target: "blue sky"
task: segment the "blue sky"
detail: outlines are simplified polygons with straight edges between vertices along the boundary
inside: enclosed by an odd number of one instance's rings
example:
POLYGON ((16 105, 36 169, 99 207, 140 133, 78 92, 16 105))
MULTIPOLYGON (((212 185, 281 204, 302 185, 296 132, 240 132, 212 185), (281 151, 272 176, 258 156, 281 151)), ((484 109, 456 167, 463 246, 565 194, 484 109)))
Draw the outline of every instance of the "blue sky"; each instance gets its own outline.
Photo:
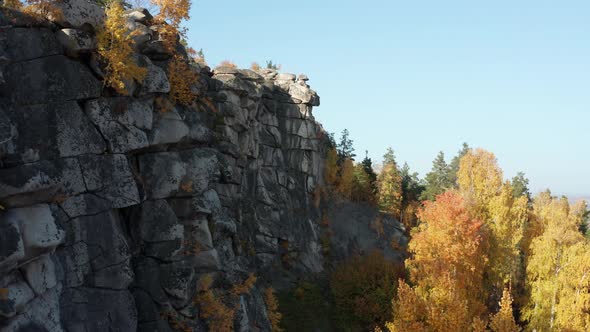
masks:
POLYGON ((194 0, 188 36, 189 43, 196 49, 203 48, 208 63, 213 66, 225 59, 248 68, 253 61, 263 64, 269 59, 279 62, 284 72, 305 73, 310 77, 309 84, 321 95, 321 106, 313 112, 328 131, 340 133, 343 128, 349 128, 359 156, 367 149, 374 161, 379 161, 388 145, 394 148, 399 162, 406 162, 422 176, 430 169, 433 158, 441 149, 450 159, 464 142, 495 152, 507 178, 522 170, 529 176, 533 192, 550 187, 555 194, 582 195, 590 194, 590 87, 590 1, 497 0, 493 1, 400 1, 250 0, 194 0))

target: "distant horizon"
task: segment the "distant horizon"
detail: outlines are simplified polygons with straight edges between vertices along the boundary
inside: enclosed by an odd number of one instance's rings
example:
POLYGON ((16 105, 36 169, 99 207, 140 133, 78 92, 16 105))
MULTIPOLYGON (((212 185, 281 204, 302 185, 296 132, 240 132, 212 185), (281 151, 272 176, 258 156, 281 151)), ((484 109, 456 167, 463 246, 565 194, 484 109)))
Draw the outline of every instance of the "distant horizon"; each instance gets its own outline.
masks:
POLYGON ((336 133, 336 138, 344 128, 349 129, 358 155, 363 156, 366 149, 374 162, 379 162, 387 147, 393 147, 400 165, 406 160, 412 169, 424 177, 440 149, 450 161, 464 142, 494 152, 507 179, 522 170, 530 180, 530 191, 535 193, 549 188, 555 195, 590 196, 590 154, 585 153, 590 137, 590 22, 590 2, 578 0, 561 3, 526 0, 515 2, 503 0, 490 3, 453 0, 445 2, 432 1, 412 2, 368 0, 363 2, 302 0, 295 3, 261 0, 255 3, 201 0, 192 6, 188 37, 189 44, 196 49, 203 49, 207 61, 212 67, 226 59, 246 69, 255 61, 264 66, 266 59, 282 65, 282 72, 305 73, 310 79, 309 84, 321 96, 321 105, 313 113, 327 131, 336 133), (221 17, 202 13, 224 13, 221 17))

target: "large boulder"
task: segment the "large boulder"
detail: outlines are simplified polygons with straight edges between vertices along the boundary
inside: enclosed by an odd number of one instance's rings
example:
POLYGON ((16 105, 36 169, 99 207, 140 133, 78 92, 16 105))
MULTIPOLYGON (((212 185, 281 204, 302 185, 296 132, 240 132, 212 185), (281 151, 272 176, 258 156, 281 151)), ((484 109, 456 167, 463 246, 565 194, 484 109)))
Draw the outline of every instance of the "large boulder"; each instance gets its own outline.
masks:
POLYGON ((17 106, 13 107, 7 114, 13 126, 14 137, 12 139, 13 147, 6 157, 5 162, 12 164, 28 163, 35 162, 41 159, 54 159, 62 157, 71 157, 83 154, 99 154, 105 151, 105 144, 100 134, 85 115, 75 101, 67 101, 58 103, 17 106))
POLYGON ((74 56, 84 53, 90 52, 96 49, 97 45, 96 40, 91 33, 81 30, 69 28, 65 28, 56 32, 56 36, 58 41, 65 49, 67 54, 74 56))
POLYGON ((64 158, 53 160, 43 160, 38 162, 5 169, 0 169, 0 197, 4 206, 25 206, 48 201, 53 201, 61 197, 66 197, 75 195, 87 190, 86 188, 78 160, 71 158, 64 158))
POLYGON ((26 256, 28 258, 34 257, 40 254, 54 249, 65 240, 65 232, 57 227, 56 223, 49 205, 45 204, 38 205, 22 208, 12 209, 6 212, 3 218, 15 220, 19 225, 22 235, 26 256))
POLYGON ((19 62, 54 55, 62 54, 62 49, 51 30, 46 28, 7 28, 5 29, 0 29, 0 57, 4 57, 11 62, 19 62))
POLYGON ((96 30, 101 26, 105 18, 104 9, 95 2, 88 0, 61 0, 53 2, 57 9, 60 15, 48 15, 50 20, 64 27, 71 27, 75 28, 90 27, 96 30))
POLYGON ((87 190, 93 192, 93 194, 110 202, 112 208, 122 208, 140 203, 139 191, 127 159, 125 155, 117 154, 111 155, 88 155, 80 156, 79 159, 87 190))
POLYGON ((24 247, 18 223, 13 218, 0 218, 3 219, 0 225, 0 271, 4 271, 9 270, 15 267, 18 261, 25 257, 24 247))
POLYGON ((134 301, 133 296, 127 291, 92 288, 72 288, 66 290, 62 293, 60 302, 61 308, 61 317, 65 330, 70 331, 102 332, 103 331, 137 331, 137 312, 134 301))
POLYGON ((104 138, 107 140, 110 151, 117 153, 123 153, 147 147, 149 144, 148 136, 146 132, 152 129, 153 115, 153 102, 151 98, 143 99, 121 98, 102 98, 88 101, 85 106, 85 111, 89 118, 99 129, 104 138))
POLYGON ((218 160, 214 151, 209 149, 193 149, 176 152, 167 152, 146 154, 139 157, 139 166, 140 170, 148 197, 152 199, 156 199, 179 196, 194 196, 202 193, 209 188, 210 183, 215 179, 219 178, 220 173, 218 160))

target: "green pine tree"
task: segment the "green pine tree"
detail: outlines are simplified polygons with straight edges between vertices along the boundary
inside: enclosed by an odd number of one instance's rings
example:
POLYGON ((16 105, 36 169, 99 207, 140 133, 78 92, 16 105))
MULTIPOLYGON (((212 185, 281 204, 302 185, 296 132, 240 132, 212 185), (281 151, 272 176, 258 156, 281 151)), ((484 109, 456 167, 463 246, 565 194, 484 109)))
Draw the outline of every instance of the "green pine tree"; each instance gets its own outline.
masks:
POLYGON ((422 200, 434 200, 436 196, 444 192, 449 189, 454 187, 454 183, 450 176, 450 168, 447 164, 445 160, 444 154, 441 150, 433 162, 431 171, 426 175, 425 180, 425 187, 423 192, 421 193, 420 198, 422 200))

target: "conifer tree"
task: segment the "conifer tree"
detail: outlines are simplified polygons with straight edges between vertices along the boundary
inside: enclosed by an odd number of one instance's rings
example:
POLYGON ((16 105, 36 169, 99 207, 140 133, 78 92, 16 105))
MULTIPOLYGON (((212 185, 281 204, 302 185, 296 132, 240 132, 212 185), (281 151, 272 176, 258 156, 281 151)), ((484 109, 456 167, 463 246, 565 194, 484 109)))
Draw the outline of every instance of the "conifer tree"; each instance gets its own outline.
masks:
POLYGON ((457 174, 459 170, 460 166, 460 162, 461 160, 471 149, 468 144, 464 142, 462 145, 461 151, 460 149, 457 154, 451 161, 449 165, 448 172, 448 178, 454 188, 458 187, 459 185, 457 181, 457 174))
POLYGON ((417 222, 416 212, 420 206, 419 198, 424 190, 424 186, 420 182, 418 178, 418 173, 414 172, 411 172, 408 164, 405 162, 400 171, 402 179, 402 204, 400 220, 408 230, 415 226, 417 222))
POLYGON ((515 197, 526 196, 529 201, 531 200, 531 195, 528 187, 529 183, 529 180, 524 176, 526 175, 522 172, 518 172, 516 176, 513 177, 511 181, 513 189, 513 194, 515 197))
POLYGON ((434 200, 436 196, 453 187, 453 181, 449 177, 449 167, 445 161, 444 153, 441 150, 433 162, 431 171, 426 175, 425 180, 425 188, 420 197, 421 200, 434 200))
POLYGON ((377 192, 376 191, 376 185, 377 175, 374 170, 371 158, 368 157, 368 151, 365 151, 365 157, 361 163, 363 167, 369 178, 371 188, 373 193, 377 192))
POLYGON ((374 199, 374 192, 372 189, 370 178, 362 164, 358 163, 359 164, 354 165, 354 176, 352 192, 352 200, 359 202, 363 201, 372 203, 374 199))
POLYGON ((354 153, 355 150, 353 146, 353 140, 349 137, 350 135, 348 129, 343 129, 341 136, 340 141, 337 146, 338 155, 340 163, 344 162, 346 159, 350 159, 354 161, 355 154, 354 153))

